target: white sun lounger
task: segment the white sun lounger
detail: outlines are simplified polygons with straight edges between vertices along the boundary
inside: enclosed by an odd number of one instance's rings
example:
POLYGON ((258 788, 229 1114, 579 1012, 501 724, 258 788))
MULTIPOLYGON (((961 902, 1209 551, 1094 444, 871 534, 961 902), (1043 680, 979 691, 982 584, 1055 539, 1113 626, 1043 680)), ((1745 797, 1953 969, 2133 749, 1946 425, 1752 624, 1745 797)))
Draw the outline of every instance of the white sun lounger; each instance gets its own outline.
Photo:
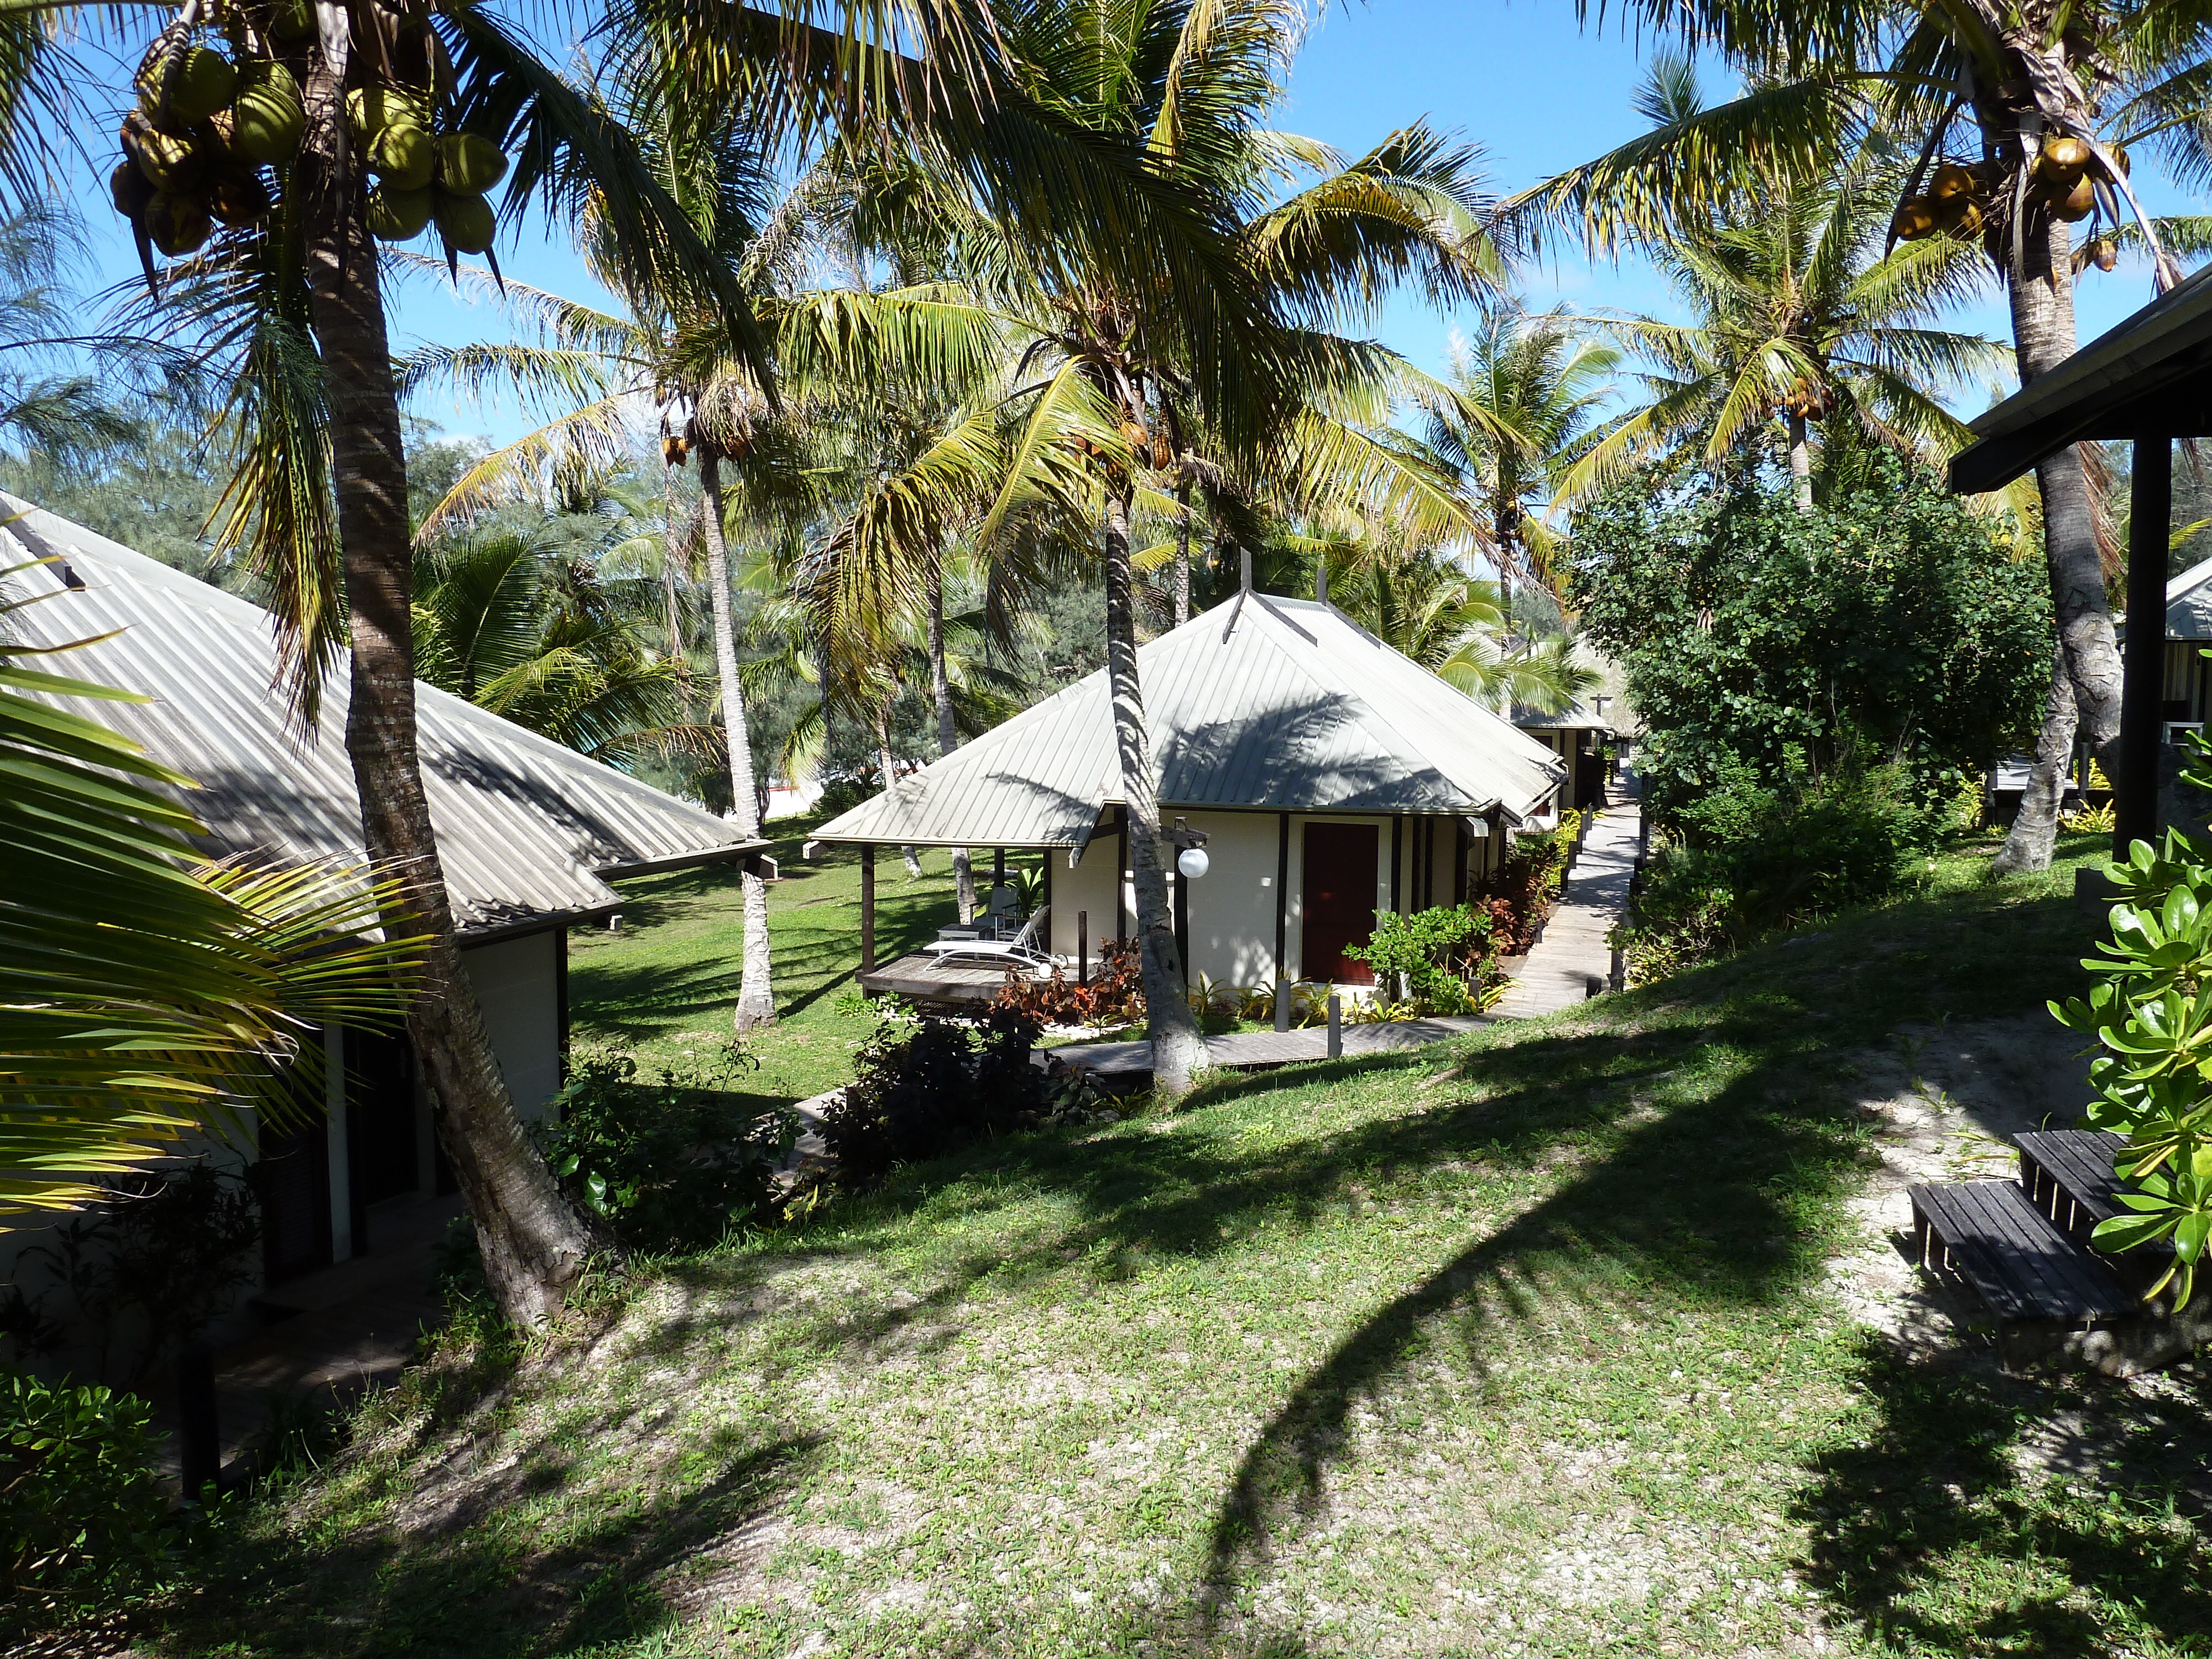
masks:
POLYGON ((1012 939, 1001 940, 977 937, 945 939, 931 941, 925 946, 939 964, 966 963, 1000 963, 1026 968, 1037 978, 1048 976, 1056 964, 1048 951, 1038 943, 1041 938, 1049 939, 1041 930, 1050 912, 1048 905, 1033 915, 1012 939))

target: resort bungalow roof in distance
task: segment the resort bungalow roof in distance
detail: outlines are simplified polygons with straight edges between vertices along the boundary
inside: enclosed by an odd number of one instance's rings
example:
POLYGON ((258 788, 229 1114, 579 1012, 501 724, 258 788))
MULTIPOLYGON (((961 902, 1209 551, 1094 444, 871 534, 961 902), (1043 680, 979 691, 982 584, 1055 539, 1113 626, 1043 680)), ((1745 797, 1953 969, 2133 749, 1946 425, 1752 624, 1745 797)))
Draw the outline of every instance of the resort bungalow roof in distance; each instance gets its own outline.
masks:
MULTIPOLYGON (((1368 939, 1376 911, 1407 912, 1459 902, 1501 856, 1504 834, 1550 807, 1566 769, 1555 752, 1394 650, 1326 603, 1283 599, 1248 590, 1139 649, 1139 672, 1164 816, 1206 836, 1206 873, 1171 881, 1186 971, 1244 987, 1284 979, 1369 983, 1367 969, 1342 952, 1368 939)), ((921 955, 877 968, 871 911, 875 844, 1046 849, 1043 943, 1071 968, 1135 926, 1118 758, 1103 670, 1010 720, 821 828, 813 840, 864 848, 863 987, 949 1000, 991 995, 1004 977, 988 965, 951 972, 921 955)))
MULTIPOLYGON (((319 729, 302 734, 289 722, 269 615, 252 605, 50 514, 0 495, 0 567, 49 560, 9 578, 24 597, 45 596, 14 611, 9 623, 27 642, 47 647, 108 636, 48 661, 57 672, 151 695, 150 703, 103 703, 96 715, 203 787, 179 799, 210 830, 205 851, 283 862, 362 859, 358 797, 343 741, 349 685, 343 665, 328 682, 319 729)), ((558 1088, 566 1024, 566 927, 618 908, 609 878, 741 858, 761 848, 718 817, 449 695, 418 684, 419 752, 467 968, 510 1092, 525 1116, 537 1115, 558 1088)), ((259 1136, 258 1177, 266 1245, 264 1286, 364 1251, 371 1236, 400 1230, 396 1212, 371 1210, 444 1192, 428 1110, 403 1038, 333 1031, 327 1038, 327 1121, 295 1134, 259 1136)))

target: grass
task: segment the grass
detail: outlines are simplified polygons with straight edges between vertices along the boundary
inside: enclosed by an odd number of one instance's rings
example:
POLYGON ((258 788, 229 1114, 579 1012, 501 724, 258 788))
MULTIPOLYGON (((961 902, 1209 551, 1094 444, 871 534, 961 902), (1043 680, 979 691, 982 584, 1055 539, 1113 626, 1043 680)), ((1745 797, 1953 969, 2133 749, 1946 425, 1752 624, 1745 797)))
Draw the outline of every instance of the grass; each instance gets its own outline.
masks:
MULTIPOLYGON (((735 873, 718 867, 640 878, 622 884, 625 905, 619 933, 578 929, 570 938, 571 1040, 628 1048, 646 1065, 678 1062, 687 1048, 729 1039, 741 975, 742 902, 735 873)), ((849 1081, 851 1055, 874 1029, 876 1018, 858 991, 860 862, 856 850, 824 847, 812 861, 800 859, 800 848, 819 817, 778 819, 769 825, 781 878, 769 889, 771 948, 779 1020, 746 1045, 761 1066, 755 1082, 760 1093, 788 1103, 849 1081)), ((882 962, 919 947, 956 918, 951 855, 941 849, 921 850, 922 878, 910 880, 896 849, 880 849, 877 860, 876 948, 882 962)))
MULTIPOLYGON (((1913 1028, 2024 1016, 2077 982, 2089 925, 2069 901, 2070 870, 1992 887, 1981 849, 1945 860, 1930 893, 1667 982, 1439 1048, 1213 1081, 1175 1112, 977 1146, 781 1231, 661 1267, 517 1369, 491 1353, 453 1354, 371 1404, 345 1458, 248 1516, 241 1534, 147 1630, 149 1648, 172 1654, 1323 1656, 1577 1653, 2172 1656, 2212 1651, 2212 1576, 2201 1484, 2212 1445, 2201 1369, 2148 1384, 2000 1376, 1970 1347, 1907 1360, 1853 1322, 1826 1287, 1875 1127, 1858 1093, 1862 1071, 1913 1028)), ((692 1016, 645 1018, 648 999, 594 1017, 658 1042, 692 1016)))

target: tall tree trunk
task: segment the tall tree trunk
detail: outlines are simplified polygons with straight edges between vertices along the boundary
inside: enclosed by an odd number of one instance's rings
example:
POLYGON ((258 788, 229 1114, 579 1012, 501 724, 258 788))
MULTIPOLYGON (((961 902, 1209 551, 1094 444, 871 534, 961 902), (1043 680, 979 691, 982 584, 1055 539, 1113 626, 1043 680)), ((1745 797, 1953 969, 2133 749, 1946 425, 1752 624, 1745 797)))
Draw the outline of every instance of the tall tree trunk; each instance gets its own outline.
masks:
MULTIPOLYGON (((888 694, 876 707, 873 721, 884 793, 888 794, 894 787, 896 777, 896 757, 890 733, 890 715, 892 694, 888 694)), ((900 850, 909 879, 920 879, 924 872, 914 845, 902 845, 900 850)))
MULTIPOLYGON (((2122 669, 2098 549, 2092 489, 2078 452, 2070 447, 2046 459, 2037 470, 2043 508, 2045 551, 2058 637, 2071 684, 2075 713, 2107 776, 2118 777, 2122 669)), ((2017 369, 2023 387, 2071 356, 2076 345, 2069 228, 2052 219, 2045 234, 2027 238, 2027 271, 2008 275, 2008 289, 2014 331, 2017 369)), ((2039 848, 2021 850, 2022 868, 2047 866, 2055 834, 2055 815, 2039 848)))
MULTIPOLYGON (((702 522, 707 555, 717 669, 720 680, 732 799, 732 817, 742 836, 757 838, 761 830, 749 737, 736 653, 728 556, 723 525, 723 499, 720 473, 720 449, 710 441, 698 445, 703 501, 702 522)), ((748 858, 741 873, 743 907, 741 987, 732 1023, 739 1036, 775 1020, 765 880, 758 864, 748 858)))
POLYGON ((665 519, 662 579, 670 661, 681 665, 686 654, 682 626, 678 570, 679 545, 673 466, 664 466, 665 519))
MULTIPOLYGON (((944 629, 944 559, 941 546, 930 562, 927 576, 927 647, 941 756, 951 756, 958 746, 945 655, 944 629)), ((973 919, 978 907, 969 848, 955 848, 953 856, 958 917, 964 923, 973 919)))
POLYGON ((403 442, 374 247, 362 222, 363 193, 346 157, 341 62, 318 67, 307 89, 314 149, 325 170, 313 179, 309 277, 313 321, 329 401, 332 478, 350 624, 350 692, 345 738, 360 799, 364 848, 372 860, 404 878, 404 897, 386 924, 430 939, 424 989, 408 1012, 409 1033, 434 1100, 436 1129, 474 1223, 488 1281, 504 1314, 519 1325, 537 1325, 556 1311, 597 1242, 529 1140, 503 1081, 460 951, 418 760, 411 637, 412 561, 403 442))
POLYGON ((1174 622, 1178 627, 1188 620, 1191 613, 1190 507, 1191 485, 1187 473, 1177 484, 1176 498, 1178 505, 1176 548, 1174 579, 1174 622))
POLYGON ((1107 644, 1109 691, 1127 817, 1143 986, 1156 1088, 1173 1097, 1188 1092, 1194 1076, 1208 1060, 1205 1042, 1188 1004, 1183 966, 1177 947, 1163 858, 1159 811, 1138 670, 1130 526, 1131 488, 1125 480, 1108 487, 1104 527, 1107 644))
POLYGON ((2063 647, 2053 647, 2052 678, 2033 763, 2018 813, 1991 866, 2000 875, 2047 868, 2051 861, 2078 725, 2073 684, 2063 647))
POLYGON ((1793 412, 1788 415, 1789 446, 1789 460, 1796 504, 1801 512, 1812 512, 1814 502, 1807 417, 1793 412))

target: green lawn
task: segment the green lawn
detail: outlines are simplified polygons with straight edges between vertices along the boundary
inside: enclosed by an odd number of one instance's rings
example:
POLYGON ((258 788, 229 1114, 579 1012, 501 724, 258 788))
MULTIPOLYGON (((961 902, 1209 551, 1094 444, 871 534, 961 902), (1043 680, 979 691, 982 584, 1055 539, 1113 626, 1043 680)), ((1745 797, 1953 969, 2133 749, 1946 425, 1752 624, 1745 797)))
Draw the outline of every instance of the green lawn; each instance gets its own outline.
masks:
MULTIPOLYGON (((1903 1027, 2025 1014, 2076 983, 2089 925, 2069 901, 2071 868, 1994 889, 1980 878, 1988 847, 1944 861, 1936 892, 1676 980, 1438 1049, 1217 1081, 1176 1113, 984 1145, 744 1246, 668 1266, 521 1368, 452 1354, 363 1413, 352 1451, 248 1520, 236 1546, 149 1630, 149 1645, 172 1654, 1243 1656, 1641 1654, 2183 1655, 2212 1651, 2212 1577, 2200 1484, 2212 1445, 2201 1368, 2145 1384, 2001 1377, 1971 1348, 1906 1361, 1851 1322, 1823 1280, 1868 1166, 1872 1123, 1853 1083, 1903 1027)), ((653 960, 578 955, 577 1000, 604 1029, 665 1042, 727 1005, 728 975, 690 970, 674 942, 653 960)), ((832 928, 794 929, 810 899, 847 904, 850 876, 836 870, 780 890, 779 908, 813 997, 781 1035, 848 1040, 821 1012, 838 985, 832 928)), ((813 1055, 801 1044, 774 1066, 796 1091, 813 1055)))
MULTIPOLYGON (((619 884, 625 901, 620 932, 579 928, 569 936, 572 1041, 628 1048, 645 1064, 674 1060, 700 1043, 728 1040, 740 981, 742 907, 738 878, 727 868, 713 867, 639 878, 619 884)), ((769 823, 781 878, 769 888, 771 950, 779 1020, 747 1045, 762 1066, 755 1082, 762 1093, 786 1101, 804 1098, 849 1080, 851 1056, 877 1023, 859 993, 860 859, 854 849, 824 847, 811 861, 800 859, 800 848, 819 816, 780 819, 769 823)), ((877 856, 876 942, 879 962, 917 948, 956 919, 951 854, 936 848, 920 851, 924 876, 910 879, 896 848, 881 848, 877 856)), ((988 880, 988 854, 979 872, 988 880)))

